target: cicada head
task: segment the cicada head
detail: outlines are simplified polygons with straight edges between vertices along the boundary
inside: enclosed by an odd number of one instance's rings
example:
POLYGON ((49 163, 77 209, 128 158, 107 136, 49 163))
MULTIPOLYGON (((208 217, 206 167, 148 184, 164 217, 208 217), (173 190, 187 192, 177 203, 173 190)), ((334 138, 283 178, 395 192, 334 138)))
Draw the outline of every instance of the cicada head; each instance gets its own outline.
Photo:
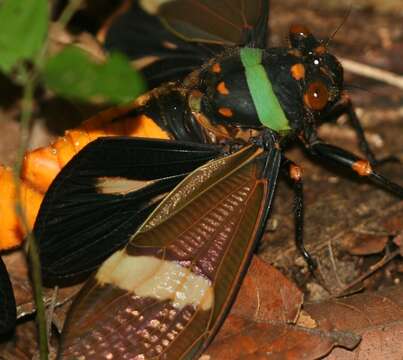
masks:
POLYGON ((327 113, 336 102, 340 99, 343 89, 343 69, 340 63, 335 56, 328 52, 327 46, 327 42, 318 40, 313 35, 306 26, 298 25, 291 25, 289 33, 290 53, 300 59, 300 63, 293 65, 291 69, 292 76, 301 83, 303 103, 306 110, 314 115, 315 120, 320 122, 323 121, 323 114, 327 113))

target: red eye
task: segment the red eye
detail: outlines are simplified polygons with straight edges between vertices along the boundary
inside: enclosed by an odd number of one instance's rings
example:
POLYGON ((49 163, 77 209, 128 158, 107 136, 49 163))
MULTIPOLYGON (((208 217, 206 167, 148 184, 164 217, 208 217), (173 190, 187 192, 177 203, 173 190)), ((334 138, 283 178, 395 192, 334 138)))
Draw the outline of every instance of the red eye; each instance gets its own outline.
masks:
POLYGON ((307 90, 304 95, 304 101, 306 105, 311 109, 317 111, 322 110, 326 106, 328 102, 329 94, 327 87, 321 81, 317 81, 312 83, 308 86, 307 90))
POLYGON ((308 28, 302 25, 298 24, 294 24, 292 25, 291 26, 289 32, 291 38, 297 37, 297 36, 306 38, 307 37, 310 35, 310 32, 308 28))

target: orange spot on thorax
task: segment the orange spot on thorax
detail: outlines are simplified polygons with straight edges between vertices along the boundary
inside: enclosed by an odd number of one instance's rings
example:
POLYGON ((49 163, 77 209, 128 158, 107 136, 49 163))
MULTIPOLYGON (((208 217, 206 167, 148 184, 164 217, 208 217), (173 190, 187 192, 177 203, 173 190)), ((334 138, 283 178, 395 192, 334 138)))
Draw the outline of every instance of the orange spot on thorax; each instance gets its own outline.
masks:
POLYGON ((215 73, 220 73, 221 71, 221 65, 218 63, 214 63, 212 66, 212 71, 215 73))
POLYGON ((222 107, 218 109, 218 112, 223 116, 227 117, 231 117, 233 116, 233 112, 230 108, 222 107))
POLYGON ((296 80, 300 80, 304 78, 305 76, 305 68, 303 64, 299 63, 292 65, 291 69, 291 73, 292 77, 296 80))
POLYGON ((224 81, 221 81, 217 86, 217 88, 216 88, 218 92, 222 95, 228 95, 229 93, 229 91, 224 81))

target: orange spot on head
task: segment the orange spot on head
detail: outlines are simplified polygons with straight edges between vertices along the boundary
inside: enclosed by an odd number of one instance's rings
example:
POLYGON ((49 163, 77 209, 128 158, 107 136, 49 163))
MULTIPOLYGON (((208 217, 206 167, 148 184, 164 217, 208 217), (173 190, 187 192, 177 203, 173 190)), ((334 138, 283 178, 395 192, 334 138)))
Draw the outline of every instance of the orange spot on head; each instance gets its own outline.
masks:
POLYGON ((215 73, 220 73, 221 71, 221 65, 218 63, 214 63, 212 66, 212 71, 215 73))
POLYGON ((228 95, 229 93, 229 91, 224 81, 221 81, 217 86, 216 88, 218 92, 222 95, 228 95))
POLYGON ((327 51, 325 46, 323 45, 319 45, 319 46, 315 48, 314 52, 318 55, 322 55, 326 53, 326 51, 327 51))
POLYGON ((370 164, 367 160, 359 160, 354 163, 353 162, 352 168, 358 175, 363 176, 369 176, 372 172, 372 168, 370 164))
POLYGON ((300 181, 302 178, 302 168, 296 165, 292 164, 291 163, 289 170, 289 172, 290 178, 296 182, 300 181))
POLYGON ((292 65, 291 69, 291 73, 292 77, 296 80, 300 80, 304 78, 305 76, 305 68, 303 64, 299 63, 292 65))
POLYGON ((227 117, 231 117, 233 116, 233 112, 230 108, 222 107, 218 109, 218 111, 222 116, 227 117))

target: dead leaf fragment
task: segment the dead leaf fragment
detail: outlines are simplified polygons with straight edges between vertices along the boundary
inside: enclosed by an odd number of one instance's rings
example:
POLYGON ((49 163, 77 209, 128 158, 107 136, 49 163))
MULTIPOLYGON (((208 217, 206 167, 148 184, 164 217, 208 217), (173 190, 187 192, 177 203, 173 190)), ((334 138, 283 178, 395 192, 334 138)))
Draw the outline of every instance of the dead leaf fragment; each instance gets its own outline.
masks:
POLYGON ((235 320, 233 315, 231 320, 238 326, 238 330, 231 335, 227 334, 227 337, 221 337, 208 348, 205 355, 209 356, 211 360, 239 360, 243 359, 252 360, 258 360, 262 359, 277 360, 283 359, 292 360, 304 360, 317 359, 327 354, 334 346, 342 346, 348 348, 354 348, 360 340, 360 337, 348 332, 329 332, 318 329, 310 329, 288 325, 274 325, 266 322, 262 323, 248 321, 239 318, 235 320))
POLYGON ((367 359, 376 360, 380 359, 399 360, 403 359, 403 286, 399 285, 379 292, 367 293, 356 295, 343 299, 335 299, 316 304, 308 304, 304 305, 304 309, 319 323, 320 327, 324 326, 329 327, 329 323, 333 329, 340 331, 353 331, 362 335, 362 340, 359 346, 352 353, 341 349, 336 349, 325 359, 340 360, 351 359, 360 360, 367 359))
MULTIPOLYGON (((298 316, 303 299, 303 294, 295 285, 276 269, 255 257, 244 281, 235 304, 218 335, 202 357, 204 359, 234 360, 239 359, 257 360, 264 359, 316 359, 329 353, 333 347, 338 346, 349 348, 355 347, 361 338, 349 332, 337 331, 329 331, 322 329, 313 329, 315 325, 313 318, 308 327, 290 325, 298 316)), ((307 319, 310 315, 305 313, 307 319)))
POLYGON ((294 322, 296 319, 303 301, 303 293, 298 289, 296 285, 292 282, 279 271, 256 256, 255 256, 247 274, 244 279, 241 288, 230 314, 239 315, 248 319, 252 319, 256 321, 278 321, 286 323, 294 322))
POLYGON ((353 255, 361 255, 359 256, 381 253, 384 249, 388 241, 388 236, 384 235, 382 236, 374 234, 368 234, 350 233, 344 238, 342 243, 346 251, 353 255))

